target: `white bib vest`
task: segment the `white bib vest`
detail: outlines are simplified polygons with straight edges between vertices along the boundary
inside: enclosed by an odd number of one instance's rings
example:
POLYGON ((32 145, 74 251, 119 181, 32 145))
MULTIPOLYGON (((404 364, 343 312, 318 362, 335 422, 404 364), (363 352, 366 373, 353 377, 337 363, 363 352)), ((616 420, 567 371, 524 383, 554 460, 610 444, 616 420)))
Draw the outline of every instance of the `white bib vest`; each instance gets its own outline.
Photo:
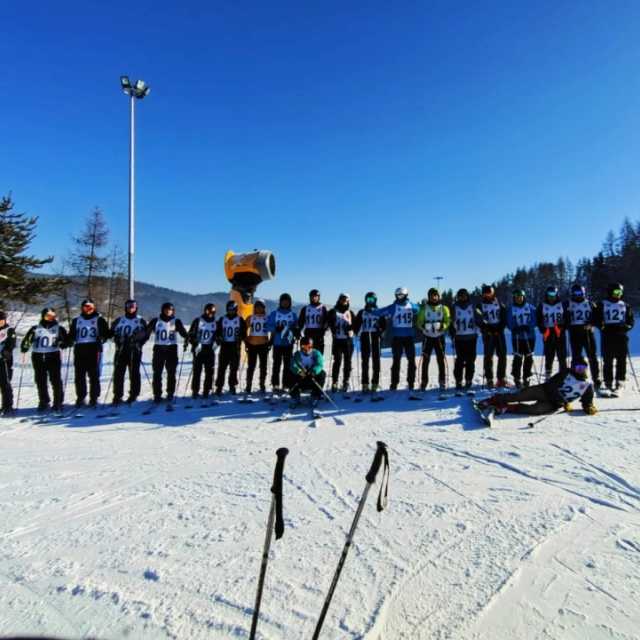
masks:
POLYGON ((263 315, 252 315, 249 322, 250 335, 260 337, 268 337, 268 332, 266 328, 267 317, 263 315))
POLYGON ((322 320, 324 308, 322 305, 315 307, 311 305, 307 305, 305 309, 304 329, 320 329, 322 326, 322 320))
POLYGON ((362 318, 361 333, 373 333, 378 331, 378 318, 377 314, 367 311, 363 311, 361 318, 362 318))
POLYGON ((210 346, 213 342, 216 328, 216 322, 214 318, 212 321, 206 321, 202 318, 199 318, 196 338, 200 345, 210 346))
POLYGON ((626 303, 622 300, 615 302, 608 300, 603 300, 604 320, 605 325, 624 324, 626 316, 626 303))
POLYGON ((563 306, 561 302, 558 302, 554 304, 549 304, 543 301, 542 306, 543 327, 547 328, 551 328, 557 325, 561 325, 563 320, 564 312, 563 306))
POLYGON ((52 327, 48 328, 42 326, 38 326, 35 331, 32 346, 32 351, 35 353, 51 353, 59 351, 58 343, 59 337, 59 326, 56 322, 52 327))
POLYGON ((128 318, 125 316, 118 317, 118 319, 114 328, 114 334, 121 339, 125 339, 130 337, 137 331, 143 330, 142 319, 139 315, 133 318, 128 318))
POLYGON ((169 346, 177 344, 175 325, 175 318, 167 322, 159 318, 158 318, 155 329, 155 345, 160 346, 169 346))
POLYGON ((570 318, 570 323, 572 326, 577 325, 584 325, 590 322, 591 320, 592 311, 590 303, 586 300, 578 302, 571 300, 569 303, 568 307, 570 318))
POLYGON ((501 310, 499 302, 497 300, 490 303, 481 302, 481 306, 483 318, 487 324, 491 325, 495 325, 499 324, 500 320, 500 312, 501 310))
POLYGON ((424 317, 425 321, 423 331, 424 335, 428 337, 440 337, 444 332, 441 328, 441 324, 443 320, 444 314, 443 306, 440 304, 434 308, 429 305, 425 306, 424 317))
POLYGON ((345 339, 349 337, 347 328, 351 322, 351 312, 348 310, 344 312, 340 312, 336 311, 336 328, 335 337, 339 339, 345 339))
POLYGON ((465 309, 457 305, 454 305, 454 326, 456 331, 456 335, 472 335, 476 333, 475 316, 475 311, 472 305, 470 303, 465 309))
POLYGON ((576 379, 572 374, 569 374, 564 381, 562 386, 558 389, 559 393, 565 402, 570 402, 579 398, 585 393, 590 383, 586 381, 576 379))
POLYGON ((397 304, 395 310, 392 320, 393 328, 410 328, 413 326, 414 318, 414 312, 411 303, 408 302, 401 306, 397 304))
POLYGON ((240 317, 238 316, 231 318, 224 316, 222 320, 222 337, 223 341, 228 343, 236 341, 239 335, 240 329, 240 317))
POLYGON ((513 305, 511 308, 511 314, 515 327, 530 326, 532 317, 534 310, 531 305, 526 303, 521 306, 513 305))
POLYGON ((83 344, 94 343, 98 341, 98 316, 90 319, 86 319, 81 316, 76 318, 76 333, 75 340, 76 344, 83 344))

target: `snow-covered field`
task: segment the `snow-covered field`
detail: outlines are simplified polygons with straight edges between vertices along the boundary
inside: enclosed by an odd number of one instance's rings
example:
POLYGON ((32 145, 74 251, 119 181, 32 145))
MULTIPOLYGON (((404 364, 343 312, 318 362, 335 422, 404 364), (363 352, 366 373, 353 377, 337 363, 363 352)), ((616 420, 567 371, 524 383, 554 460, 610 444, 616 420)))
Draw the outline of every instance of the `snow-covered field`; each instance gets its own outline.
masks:
MULTIPOLYGON (((273 544, 265 586, 258 637, 272 639, 310 638, 365 482, 377 439, 388 443, 391 467, 389 508, 380 514, 375 511, 377 488, 371 492, 322 633, 321 638, 382 639, 628 639, 640 637, 640 397, 631 389, 623 399, 598 401, 600 414, 589 418, 580 411, 555 416, 531 429, 523 417, 500 417, 492 430, 481 427, 467 399, 408 401, 404 392, 376 404, 339 399, 346 427, 326 418, 312 428, 307 418, 274 423, 276 412, 267 403, 241 404, 229 401, 210 409, 141 415, 141 407, 124 410, 119 418, 98 419, 94 416, 39 424, 18 419, 0 421, 0 634, 31 633, 80 638, 248 638, 270 498, 270 488, 277 447, 288 446, 284 488, 286 534, 273 544)), ((29 373, 20 405, 34 406, 34 391, 29 373)), ((102 374, 106 384, 112 368, 107 364, 102 374)), ((384 377, 388 379, 389 358, 384 360, 384 377)))

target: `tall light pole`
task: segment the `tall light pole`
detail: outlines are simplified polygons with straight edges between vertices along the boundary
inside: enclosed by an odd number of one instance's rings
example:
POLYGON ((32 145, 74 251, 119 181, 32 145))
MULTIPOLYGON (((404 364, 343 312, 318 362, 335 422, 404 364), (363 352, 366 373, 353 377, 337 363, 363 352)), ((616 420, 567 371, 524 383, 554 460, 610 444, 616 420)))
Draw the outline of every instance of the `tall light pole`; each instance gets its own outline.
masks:
POLYGON ((129 298, 134 299, 134 263, 135 241, 135 103, 136 99, 142 99, 150 93, 150 89, 143 80, 138 80, 132 85, 128 76, 121 76, 120 79, 122 91, 130 97, 130 147, 129 170, 129 234, 128 257, 128 280, 129 298))
POLYGON ((440 281, 444 279, 444 277, 442 276, 435 276, 434 279, 437 283, 437 288, 439 292, 440 290, 440 281))

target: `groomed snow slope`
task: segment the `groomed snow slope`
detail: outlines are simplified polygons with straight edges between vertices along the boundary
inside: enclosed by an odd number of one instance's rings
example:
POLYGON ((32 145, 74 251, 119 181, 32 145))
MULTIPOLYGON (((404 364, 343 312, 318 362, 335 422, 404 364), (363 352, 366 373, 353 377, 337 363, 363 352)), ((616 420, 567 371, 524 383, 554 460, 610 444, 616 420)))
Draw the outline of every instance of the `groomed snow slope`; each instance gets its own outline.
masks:
MULTIPOLYGON (((339 399, 346 427, 326 418, 312 428, 307 418, 273 423, 277 413, 265 402, 249 405, 228 402, 212 409, 141 414, 141 407, 124 410, 119 418, 98 419, 93 415, 42 424, 14 419, 0 421, 0 633, 45 633, 76 638, 248 638, 268 509, 276 448, 288 446, 284 488, 286 531, 283 539, 273 543, 264 594, 258 638, 295 640, 310 638, 365 482, 377 439, 388 443, 391 467, 389 510, 379 514, 374 510, 378 487, 370 495, 321 637, 329 639, 499 639, 626 640, 640 637, 640 398, 631 390, 623 399, 598 401, 600 414, 562 413, 530 429, 525 418, 501 416, 492 430, 481 428, 467 398, 410 402, 404 392, 376 404, 339 399)), ((20 404, 33 407, 33 386, 29 378, 20 404)))

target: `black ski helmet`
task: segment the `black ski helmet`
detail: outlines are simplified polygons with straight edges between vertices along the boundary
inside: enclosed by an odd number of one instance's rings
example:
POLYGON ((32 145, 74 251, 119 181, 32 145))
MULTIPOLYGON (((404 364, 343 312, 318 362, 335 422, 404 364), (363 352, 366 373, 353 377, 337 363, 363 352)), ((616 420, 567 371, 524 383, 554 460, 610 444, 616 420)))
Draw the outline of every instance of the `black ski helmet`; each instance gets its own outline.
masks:
POLYGON ((571 369, 574 376, 581 378, 586 378, 587 374, 588 364, 586 360, 581 357, 573 359, 571 363, 571 369), (580 372, 575 371, 579 368, 580 372))
POLYGON ((483 297, 491 297, 495 295, 495 290, 493 286, 487 284, 483 284, 482 286, 481 293, 483 297))
POLYGON ((175 309, 174 305, 170 302, 166 302, 162 304, 161 309, 161 313, 165 315, 167 311, 171 311, 175 314, 175 309))
POLYGON ((550 285, 546 287, 545 292, 545 298, 557 298, 558 296, 558 290, 557 286, 553 285, 550 285))
POLYGON ((50 313, 57 315, 55 309, 51 307, 46 307, 42 309, 41 314, 41 319, 44 320, 46 315, 50 313))
POLYGON ((517 288, 513 290, 512 294, 512 298, 515 300, 516 297, 522 297, 524 301, 525 299, 526 301, 526 294, 523 288, 517 288))
POLYGON ((365 294, 364 298, 365 302, 365 305, 370 306, 376 306, 377 304, 377 296, 375 292, 371 291, 370 291, 365 294))
POLYGON ((468 301, 470 297, 469 291, 465 288, 461 288, 457 291, 456 296, 456 301, 463 301, 462 298, 466 298, 466 301, 468 301))
POLYGON ((94 300, 90 298, 86 298, 82 301, 81 306, 82 307, 89 305, 93 306, 95 308, 96 306, 94 300))
POLYGON ((308 295, 310 303, 311 302, 312 302, 314 297, 320 297, 320 291, 317 289, 314 289, 310 290, 308 295))
POLYGON ((309 336, 304 336, 300 339, 300 343, 301 347, 304 346, 309 345, 313 346, 313 339, 309 336))
POLYGON ((286 293, 282 293, 279 298, 279 303, 281 307, 283 302, 288 302, 289 307, 291 307, 292 303, 292 298, 290 294, 286 293))
POLYGON ((607 293, 608 297, 616 297, 621 298, 624 292, 624 287, 621 283, 617 282, 613 282, 608 285, 607 289, 607 293), (620 291, 620 294, 617 296, 613 295, 615 291, 620 291))
POLYGON ((571 297, 578 300, 586 298, 586 292, 585 287, 578 283, 574 283, 571 288, 571 297))
POLYGON ((440 292, 435 288, 433 287, 428 290, 427 298, 429 301, 432 297, 440 299, 440 292))
POLYGON ((216 310, 216 307, 214 303, 210 302, 205 304, 203 308, 203 312, 206 314, 208 312, 213 312, 215 315, 216 310))
POLYGON ((226 312, 229 313, 237 313, 238 311, 238 307, 237 303, 233 300, 228 300, 226 304, 226 312))
POLYGON ((124 304, 124 308, 126 312, 134 307, 137 308, 138 304, 136 300, 134 299, 127 299, 124 304))
POLYGON ((1 310, 0 311, 0 320, 5 320, 7 319, 7 315, 5 311, 1 310))

